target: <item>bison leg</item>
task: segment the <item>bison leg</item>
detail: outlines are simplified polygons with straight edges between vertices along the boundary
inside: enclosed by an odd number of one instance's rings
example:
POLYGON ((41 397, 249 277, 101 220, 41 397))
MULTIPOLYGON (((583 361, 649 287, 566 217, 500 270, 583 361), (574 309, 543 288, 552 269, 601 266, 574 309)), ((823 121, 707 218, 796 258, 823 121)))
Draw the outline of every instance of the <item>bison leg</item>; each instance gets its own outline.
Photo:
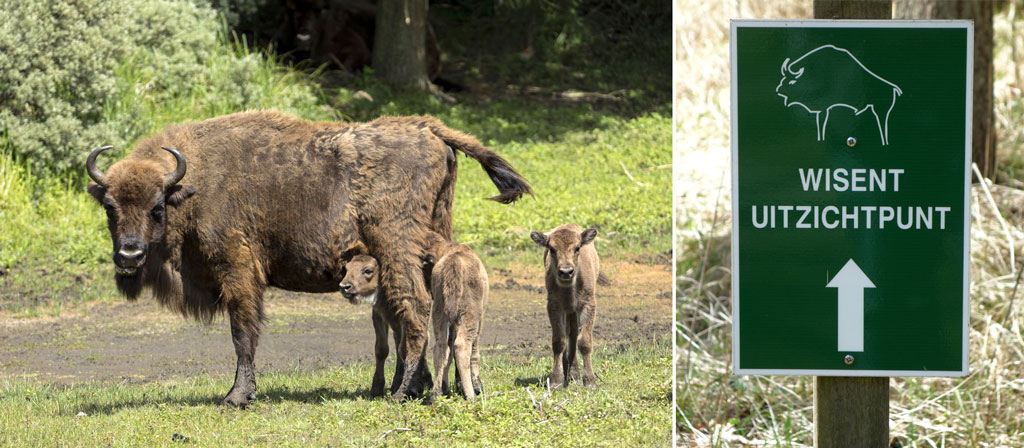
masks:
POLYGON ((869 108, 876 122, 879 132, 882 147, 888 145, 887 136, 887 131, 883 127, 882 122, 873 104, 864 109, 866 110, 869 108))
MULTIPOLYGON (((455 333, 450 325, 449 327, 445 343, 450 349, 454 344, 455 333)), ((446 396, 450 396, 452 392, 448 381, 444 382, 442 391, 446 396)), ((449 355, 446 365, 451 365, 454 361, 454 351, 448 350, 449 355)), ((460 380, 457 368, 455 371, 455 384, 457 388, 460 380)), ((449 374, 446 370, 445 375, 449 374)))
POLYGON ((407 367, 403 373, 401 383, 391 396, 396 399, 404 399, 407 394, 414 394, 424 390, 424 380, 430 377, 424 351, 428 343, 427 323, 430 317, 430 298, 426 291, 420 261, 415 257, 405 257, 391 264, 383 263, 385 269, 382 273, 385 288, 388 289, 386 296, 406 307, 405 312, 398 313, 402 328, 404 352, 402 356, 407 367), (402 285, 412 286, 411 290, 402 287, 402 285))
POLYGON ((448 379, 450 355, 450 350, 449 345, 440 341, 448 341, 449 325, 446 318, 443 314, 443 309, 439 309, 441 302, 439 301, 434 303, 433 317, 433 332, 435 343, 433 353, 434 367, 436 375, 433 380, 433 386, 430 392, 429 398, 432 403, 439 395, 448 393, 448 379))
POLYGON ((552 327, 552 342, 553 364, 552 372, 550 378, 550 388, 559 388, 563 386, 565 382, 564 367, 564 361, 566 345, 565 322, 565 313, 549 305, 548 308, 549 319, 552 327))
MULTIPOLYGON (((816 131, 817 141, 824 141, 824 127, 822 122, 821 113, 819 112, 814 113, 816 124, 816 131)), ((827 123, 827 114, 825 120, 827 123)))
MULTIPOLYGON (((245 408, 250 400, 255 399, 256 389, 254 365, 254 355, 259 336, 259 328, 261 317, 260 305, 236 301, 233 303, 229 302, 228 312, 230 321, 232 338, 235 348, 237 359, 236 374, 233 386, 221 404, 236 407, 245 408)), ((257 295, 256 301, 261 301, 261 295, 257 295)))
POLYGON ((405 394, 411 397, 415 398, 419 397, 428 392, 433 383, 427 359, 427 342, 429 339, 428 335, 424 335, 424 342, 420 348, 421 354, 414 364, 407 364, 411 361, 406 361, 406 368, 403 372, 403 379, 409 375, 413 376, 409 387, 405 390, 405 394), (410 370, 409 365, 415 366, 410 370))
POLYGON ((481 321, 478 325, 476 334, 473 340, 472 348, 471 363, 470 367, 471 371, 473 388, 475 393, 479 395, 483 393, 483 389, 479 371, 480 358, 479 349, 479 341, 482 328, 482 315, 481 317, 481 321))
POLYGON ((420 359, 417 373, 420 377, 420 383, 422 387, 417 393, 418 396, 426 393, 433 382, 432 377, 427 359, 427 348, 425 345, 423 349, 423 354, 420 359))
POLYGON ((396 353, 396 365, 389 393, 394 394, 401 384, 405 369, 404 352, 405 354, 404 340, 401 326, 393 323, 392 328, 394 336, 394 342, 396 353))
POLYGON ((568 379, 574 381, 580 381, 580 375, 577 356, 577 343, 579 336, 579 313, 568 313, 566 318, 568 330, 568 345, 566 357, 566 366, 568 379))
MULTIPOLYGON (((379 397, 384 395, 385 381, 384 370, 386 359, 389 353, 388 340, 388 325, 384 318, 378 312, 373 312, 372 317, 375 334, 375 353, 376 363, 370 393, 371 397, 379 397)), ((396 340, 398 335, 396 333, 396 340)))
POLYGON ((467 400, 474 400, 476 396, 472 382, 471 364, 472 346, 473 328, 461 325, 454 328, 456 335, 453 348, 456 367, 456 371, 459 372, 462 391, 467 400))
POLYGON ((584 386, 592 388, 596 386, 596 377, 593 370, 591 356, 593 345, 593 331, 595 312, 595 307, 591 305, 583 308, 580 314, 580 323, 581 329, 578 344, 580 353, 583 360, 583 366, 582 379, 584 386))

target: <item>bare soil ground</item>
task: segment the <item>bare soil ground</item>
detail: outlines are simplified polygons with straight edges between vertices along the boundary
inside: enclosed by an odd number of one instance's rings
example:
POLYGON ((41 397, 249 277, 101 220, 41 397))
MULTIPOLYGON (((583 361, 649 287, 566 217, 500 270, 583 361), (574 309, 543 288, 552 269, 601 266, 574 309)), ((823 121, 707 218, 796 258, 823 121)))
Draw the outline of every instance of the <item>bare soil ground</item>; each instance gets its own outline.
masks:
MULTIPOLYGON (((226 319, 222 316, 209 325, 199 324, 160 307, 156 301, 147 297, 135 302, 96 303, 65 309, 59 317, 16 319, 0 314, 0 377, 20 377, 61 384, 98 380, 144 382, 211 374, 229 376, 234 374, 235 357, 226 319)), ((319 369, 373 359, 373 332, 369 306, 351 305, 338 294, 302 294, 270 289, 266 298, 267 320, 256 356, 257 372, 292 369, 319 369)), ((598 347, 649 343, 657 338, 664 346, 666 357, 672 350, 667 344, 671 320, 671 267, 667 264, 648 264, 629 261, 606 262, 602 267, 612 280, 611 285, 599 287, 597 318, 594 333, 598 347)), ((516 263, 498 268, 490 268, 491 291, 481 341, 485 359, 488 352, 503 351, 544 356, 550 351, 550 333, 541 267, 516 263)))

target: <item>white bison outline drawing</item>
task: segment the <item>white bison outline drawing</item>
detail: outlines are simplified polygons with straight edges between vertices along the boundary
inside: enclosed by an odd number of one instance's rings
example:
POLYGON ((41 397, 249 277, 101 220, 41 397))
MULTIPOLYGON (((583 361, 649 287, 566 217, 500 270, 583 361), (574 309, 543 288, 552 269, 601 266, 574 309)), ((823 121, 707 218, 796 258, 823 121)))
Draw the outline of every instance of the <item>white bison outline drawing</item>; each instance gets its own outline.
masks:
POLYGON ((824 141, 829 114, 834 107, 852 108, 858 116, 869 109, 875 118, 883 147, 888 145, 888 119, 898 96, 902 95, 902 90, 896 85, 880 77, 867 68, 847 50, 830 44, 818 47, 791 62, 789 58, 784 59, 781 68, 782 78, 775 92, 783 98, 786 108, 797 104, 816 116, 817 141, 824 141), (884 122, 879 116, 879 108, 885 111, 884 122), (804 82, 800 82, 800 78, 805 76, 804 82), (824 121, 820 115, 824 111, 824 121))

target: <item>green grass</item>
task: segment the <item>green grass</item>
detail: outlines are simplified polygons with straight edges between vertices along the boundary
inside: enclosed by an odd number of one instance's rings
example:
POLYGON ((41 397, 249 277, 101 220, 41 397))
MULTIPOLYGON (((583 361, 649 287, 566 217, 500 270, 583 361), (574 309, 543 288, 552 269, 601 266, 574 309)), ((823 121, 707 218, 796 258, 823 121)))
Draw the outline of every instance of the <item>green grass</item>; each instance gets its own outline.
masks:
POLYGON ((367 388, 373 365, 365 363, 347 365, 338 370, 266 373, 258 375, 259 397, 247 410, 226 409, 216 404, 230 386, 230 378, 203 376, 160 383, 92 383, 63 387, 16 379, 0 380, 0 446, 159 446, 182 440, 200 446, 276 445, 283 446, 665 446, 670 441, 670 361, 667 338, 648 345, 598 348, 593 355, 600 385, 592 391, 575 384, 566 389, 549 392, 540 384, 550 371, 548 357, 485 353, 481 372, 486 394, 475 403, 458 398, 445 398, 430 406, 414 401, 369 400, 367 388))
POLYGON ((18 163, 8 154, 0 152, 0 310, 31 318, 42 312, 59 312, 65 303, 75 303, 110 296, 114 293, 113 282, 109 280, 111 268, 100 262, 109 260, 110 242, 103 213, 98 210, 94 200, 85 193, 74 188, 75 182, 62 179, 36 177, 22 164, 18 163), (103 281, 91 281, 101 276, 103 281))

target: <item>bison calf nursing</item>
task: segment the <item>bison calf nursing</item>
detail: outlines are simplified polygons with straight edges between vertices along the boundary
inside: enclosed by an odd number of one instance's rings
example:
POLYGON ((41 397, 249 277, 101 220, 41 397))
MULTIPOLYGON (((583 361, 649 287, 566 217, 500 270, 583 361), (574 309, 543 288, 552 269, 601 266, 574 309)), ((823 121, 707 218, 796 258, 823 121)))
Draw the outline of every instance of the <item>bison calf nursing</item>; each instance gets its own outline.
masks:
MULTIPOLYGON (((527 183, 506 161, 471 136, 448 128, 431 117, 385 117, 366 123, 312 123, 270 110, 234 114, 194 123, 176 125, 141 141, 130 155, 103 172, 95 166, 97 155, 108 147, 95 149, 88 158, 89 192, 107 211, 117 286, 126 297, 134 300, 146 286, 164 306, 202 321, 210 321, 216 313, 227 312, 237 359, 235 382, 222 403, 242 407, 255 396, 256 386, 253 360, 264 315, 263 294, 268 285, 292 291, 337 292, 339 263, 345 249, 362 240, 369 254, 380 261, 380 291, 402 327, 402 364, 422 366, 431 303, 420 261, 433 231, 450 240, 452 232, 451 210, 457 166, 453 148, 479 161, 501 193, 493 199, 507 204, 532 191, 527 183)), ((406 369, 392 396, 399 398, 422 388, 425 375, 418 369, 406 369)))
MULTIPOLYGON (((425 277, 428 281, 433 303, 430 317, 433 323, 435 376, 430 395, 431 401, 442 393, 448 393, 448 371, 454 357, 456 374, 465 398, 472 399, 483 391, 479 371, 479 338, 488 291, 488 278, 482 262, 468 246, 451 242, 434 233, 430 237, 429 249, 423 256, 425 277)), ((384 366, 388 353, 388 327, 395 331, 395 346, 401 354, 402 344, 401 328, 386 301, 380 300, 376 272, 379 266, 375 259, 359 250, 361 243, 357 243, 356 249, 343 258, 343 277, 339 285, 342 294, 354 304, 373 302, 373 320, 376 339, 375 347, 376 363, 371 392, 373 396, 381 395, 384 387, 384 366)), ((393 392, 404 368, 401 355, 396 364, 396 374, 392 384, 393 392)), ((428 367, 424 364, 419 367, 430 378, 428 367)))
POLYGON ((596 235, 596 230, 583 228, 575 224, 565 224, 554 229, 548 235, 537 231, 531 232, 531 238, 545 250, 544 262, 546 271, 545 280, 548 297, 547 309, 552 328, 553 369, 550 379, 553 389, 567 385, 569 379, 580 380, 580 375, 576 354, 577 346, 583 359, 582 383, 588 387, 595 387, 596 380, 591 361, 591 354, 593 347, 593 330, 596 307, 596 289, 599 272, 599 261, 597 253, 592 243, 596 235))
MULTIPOLYGON (((395 372, 390 390, 393 394, 399 386, 405 370, 404 359, 402 350, 403 330, 395 309, 389 301, 383 300, 379 292, 379 284, 378 279, 379 265, 376 259, 368 255, 363 244, 359 242, 343 256, 342 278, 339 285, 341 293, 353 304, 372 303, 372 320, 375 333, 375 355, 376 363, 371 386, 371 397, 383 396, 385 383, 384 371, 385 363, 389 353, 388 338, 389 328, 393 332, 394 344, 398 353, 395 372)), ((418 366, 428 384, 430 376, 425 355, 418 366)), ((423 390, 409 390, 412 395, 419 395, 423 390)))

